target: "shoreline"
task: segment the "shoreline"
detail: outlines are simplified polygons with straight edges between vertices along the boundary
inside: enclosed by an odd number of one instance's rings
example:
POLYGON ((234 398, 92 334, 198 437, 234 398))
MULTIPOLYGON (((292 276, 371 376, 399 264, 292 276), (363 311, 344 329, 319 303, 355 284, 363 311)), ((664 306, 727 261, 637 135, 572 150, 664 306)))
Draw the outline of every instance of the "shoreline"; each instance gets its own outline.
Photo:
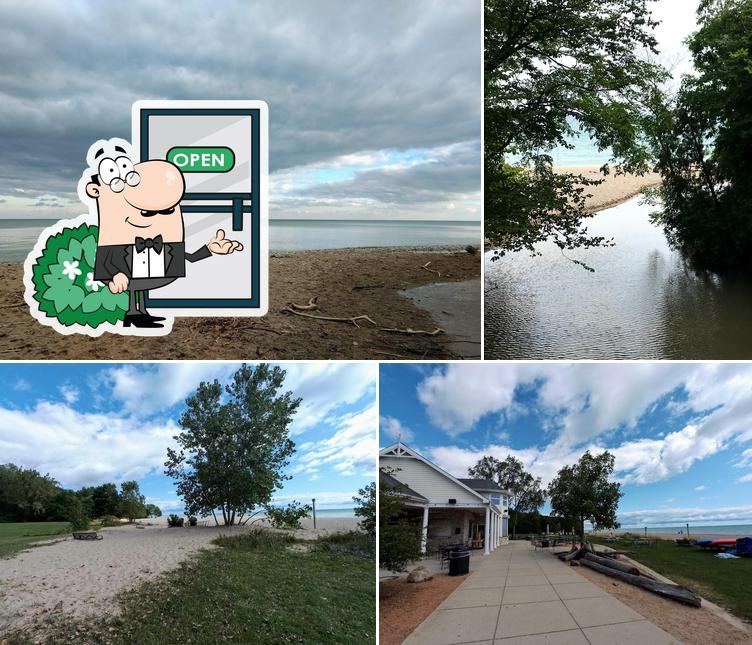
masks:
POLYGON ((631 174, 621 175, 610 174, 605 177, 599 170, 600 166, 554 166, 554 172, 562 174, 566 172, 584 175, 590 179, 604 179, 603 183, 597 186, 586 187, 587 192, 593 195, 586 200, 585 210, 589 213, 596 213, 623 203, 639 194, 643 189, 660 185, 662 179, 658 173, 649 173, 643 176, 631 174))
MULTIPOLYGON (((659 539, 673 542, 674 540, 688 538, 691 540, 710 539, 737 539, 752 536, 752 529, 749 533, 745 533, 722 532, 718 533, 700 532, 695 533, 690 529, 689 534, 670 533, 652 532, 649 529, 646 535, 644 531, 634 530, 624 530, 614 531, 613 535, 619 537, 623 536, 627 534, 637 536, 635 539, 645 538, 657 540, 659 539)), ((610 536, 610 533, 599 533, 585 534, 602 539, 610 536)))
MULTIPOLYGON (((460 283, 479 278, 481 274, 481 256, 479 245, 473 246, 475 253, 469 253, 464 246, 435 245, 427 247, 384 247, 271 253, 269 264, 269 313, 262 318, 178 318, 170 335, 155 337, 130 337, 106 333, 97 338, 80 335, 65 336, 33 320, 23 299, 22 263, 0 263, 0 306, 4 311, 4 321, 0 329, 0 359, 62 359, 129 360, 147 355, 154 359, 231 359, 235 360, 314 359, 372 360, 425 358, 430 359, 465 358, 479 353, 474 344, 457 349, 449 332, 433 335, 392 332, 387 329, 432 331, 441 326, 427 310, 401 295, 400 291, 433 283, 460 283), (316 315, 347 318, 366 315, 377 324, 359 325, 314 319, 282 312, 292 303, 306 303, 313 297, 319 298, 316 315)), ((480 310, 478 306, 476 327, 480 336, 480 310)))

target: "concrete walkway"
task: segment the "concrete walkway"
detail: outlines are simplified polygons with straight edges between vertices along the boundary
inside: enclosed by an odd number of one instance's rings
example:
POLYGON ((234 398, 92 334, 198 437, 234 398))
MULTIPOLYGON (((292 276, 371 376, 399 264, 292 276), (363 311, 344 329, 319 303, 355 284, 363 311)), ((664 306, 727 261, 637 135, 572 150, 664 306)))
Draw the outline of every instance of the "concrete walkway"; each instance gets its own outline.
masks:
POLYGON ((661 645, 679 642, 639 614, 581 576, 576 569, 567 565, 546 550, 536 550, 527 542, 515 541, 484 557, 480 566, 404 641, 405 645, 450 645, 464 643, 479 645, 545 644, 554 645, 648 645, 661 645))

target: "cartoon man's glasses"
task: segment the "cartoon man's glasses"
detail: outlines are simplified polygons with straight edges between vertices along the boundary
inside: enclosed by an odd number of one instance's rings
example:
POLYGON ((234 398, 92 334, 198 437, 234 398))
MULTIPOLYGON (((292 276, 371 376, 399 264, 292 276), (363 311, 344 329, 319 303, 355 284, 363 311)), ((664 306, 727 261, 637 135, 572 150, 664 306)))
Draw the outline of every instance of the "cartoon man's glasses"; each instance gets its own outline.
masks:
POLYGON ((100 161, 98 169, 98 173, 103 183, 110 186, 111 190, 118 193, 124 189, 126 183, 131 186, 137 186, 140 182, 140 176, 134 169, 133 164, 130 159, 124 156, 120 156, 114 160, 110 158, 105 158, 100 161))

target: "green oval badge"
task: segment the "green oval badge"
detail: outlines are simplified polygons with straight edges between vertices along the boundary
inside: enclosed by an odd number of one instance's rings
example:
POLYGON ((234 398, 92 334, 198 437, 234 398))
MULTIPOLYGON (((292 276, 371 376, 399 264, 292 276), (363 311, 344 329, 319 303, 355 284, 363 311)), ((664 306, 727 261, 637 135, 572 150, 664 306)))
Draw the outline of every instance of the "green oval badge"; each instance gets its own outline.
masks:
POLYGON ((228 172, 234 167, 235 159, 233 151, 227 147, 172 147, 167 154, 167 161, 173 163, 183 172, 208 172, 221 173, 228 172))

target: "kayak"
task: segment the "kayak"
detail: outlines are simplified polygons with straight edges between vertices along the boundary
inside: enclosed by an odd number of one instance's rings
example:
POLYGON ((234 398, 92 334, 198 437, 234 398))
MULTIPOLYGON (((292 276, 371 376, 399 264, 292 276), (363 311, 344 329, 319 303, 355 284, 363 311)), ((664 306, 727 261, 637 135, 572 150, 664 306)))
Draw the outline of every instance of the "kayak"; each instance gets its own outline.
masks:
POLYGON ((736 538, 732 539, 720 539, 711 541, 709 545, 712 548, 736 548, 736 538))

